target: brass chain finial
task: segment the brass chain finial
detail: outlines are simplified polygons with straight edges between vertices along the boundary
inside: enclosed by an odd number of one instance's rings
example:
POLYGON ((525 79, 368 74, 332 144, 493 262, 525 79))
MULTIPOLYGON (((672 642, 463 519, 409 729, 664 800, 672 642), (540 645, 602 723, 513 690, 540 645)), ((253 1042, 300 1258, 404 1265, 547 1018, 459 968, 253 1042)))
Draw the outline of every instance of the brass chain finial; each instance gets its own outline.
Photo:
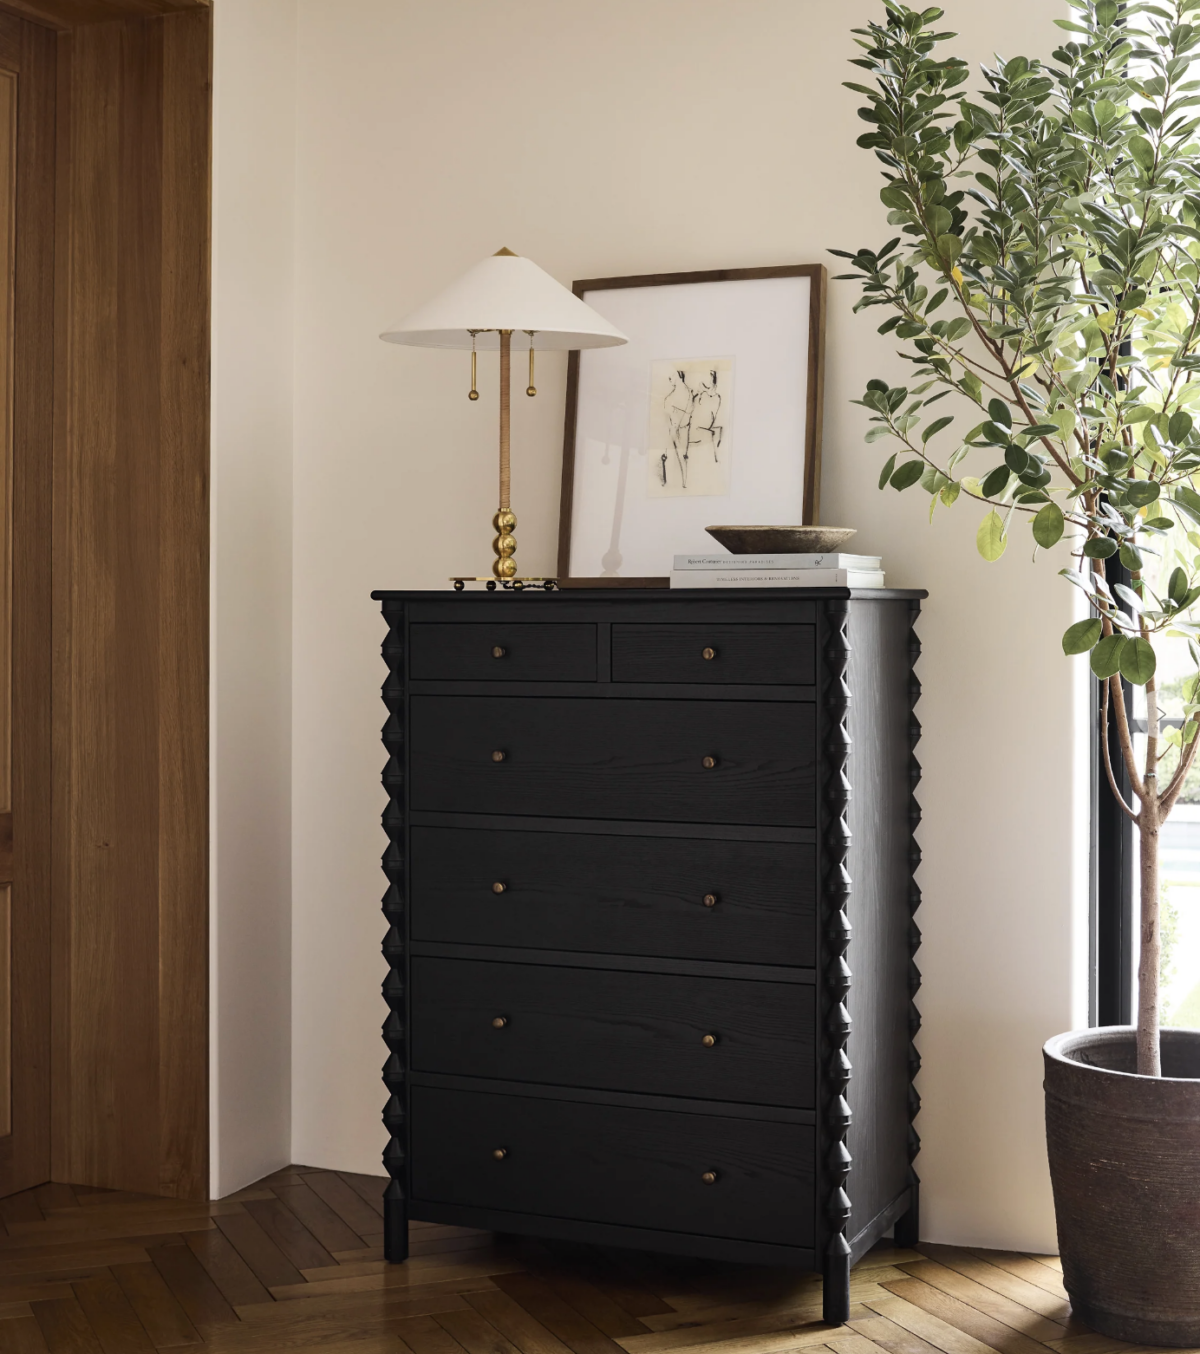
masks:
POLYGON ((475 401, 479 399, 479 393, 477 389, 477 365, 476 336, 480 330, 468 330, 472 337, 471 356, 471 388, 469 394, 469 399, 475 401))
POLYGON ((529 384, 526 391, 527 396, 532 397, 537 395, 535 384, 534 363, 534 344, 533 342, 536 331, 525 331, 528 335, 530 340, 529 355, 529 384))

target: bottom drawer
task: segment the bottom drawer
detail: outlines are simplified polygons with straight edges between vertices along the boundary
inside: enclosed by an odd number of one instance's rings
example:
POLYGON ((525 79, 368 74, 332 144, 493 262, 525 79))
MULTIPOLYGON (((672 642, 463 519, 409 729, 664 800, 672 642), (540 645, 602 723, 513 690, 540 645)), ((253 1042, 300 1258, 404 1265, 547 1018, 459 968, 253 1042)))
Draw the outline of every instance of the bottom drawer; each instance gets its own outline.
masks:
POLYGON ((452 1091, 416 1086, 411 1090, 412 1193, 417 1200, 803 1247, 813 1246, 814 1130, 808 1126, 484 1093, 452 1091))

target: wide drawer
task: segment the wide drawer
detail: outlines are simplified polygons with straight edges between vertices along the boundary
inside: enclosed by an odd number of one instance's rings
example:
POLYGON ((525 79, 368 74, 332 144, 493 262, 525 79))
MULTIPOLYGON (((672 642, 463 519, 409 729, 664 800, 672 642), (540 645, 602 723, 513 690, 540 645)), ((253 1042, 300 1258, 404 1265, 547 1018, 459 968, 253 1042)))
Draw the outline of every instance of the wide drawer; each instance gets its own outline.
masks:
POLYGON ((652 682, 811 685, 815 682, 815 626, 803 624, 755 625, 616 624, 612 629, 612 680, 619 682, 652 682))
POLYGON ((814 989, 810 985, 414 956, 411 962, 413 1070, 555 1085, 809 1108, 814 1105, 814 989))
POLYGON ((453 943, 468 937, 477 944, 812 967, 815 961, 815 847, 803 844, 563 833, 413 827, 411 835, 411 933, 415 940, 453 943))
POLYGON ((414 696, 411 701, 411 808, 418 810, 811 827, 815 822, 815 718, 813 705, 797 702, 437 696, 414 696))
POLYGON ((791 1124, 416 1087, 412 1091, 412 1192, 417 1200, 803 1247, 813 1245, 814 1181, 814 1129, 791 1124))
POLYGON ((553 624, 509 623, 499 619, 495 623, 475 624, 414 623, 409 629, 409 673, 415 680, 495 680, 596 681, 597 671, 597 645, 595 624, 553 624))

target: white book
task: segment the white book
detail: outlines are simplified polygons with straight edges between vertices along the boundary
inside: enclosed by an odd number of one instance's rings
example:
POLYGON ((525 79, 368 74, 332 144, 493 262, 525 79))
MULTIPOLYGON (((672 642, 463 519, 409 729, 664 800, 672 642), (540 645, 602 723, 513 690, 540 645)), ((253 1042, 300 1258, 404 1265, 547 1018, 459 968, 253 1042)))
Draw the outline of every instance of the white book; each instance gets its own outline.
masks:
POLYGON ((822 554, 789 554, 736 556, 700 554, 678 554, 674 556, 673 569, 678 570, 798 570, 831 569, 878 571, 882 566, 882 557, 834 553, 822 554))
POLYGON ((880 588, 885 586, 883 570, 834 569, 733 571, 715 570, 675 570, 670 575, 671 588, 776 587, 825 587, 880 588))

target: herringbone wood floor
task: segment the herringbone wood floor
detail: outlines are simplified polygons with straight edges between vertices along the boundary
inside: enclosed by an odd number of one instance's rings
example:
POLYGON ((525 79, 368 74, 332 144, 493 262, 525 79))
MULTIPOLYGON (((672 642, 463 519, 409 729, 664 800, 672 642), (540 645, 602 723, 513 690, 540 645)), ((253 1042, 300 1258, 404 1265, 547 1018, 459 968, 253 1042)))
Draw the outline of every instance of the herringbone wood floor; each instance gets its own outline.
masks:
POLYGON ((152 1354, 155 1349, 247 1354, 309 1349, 328 1354, 772 1354, 804 1349, 823 1354, 1099 1354, 1132 1348, 1091 1334, 1072 1320, 1055 1258, 926 1246, 919 1253, 880 1246, 854 1273, 850 1326, 835 1329, 820 1323, 820 1283, 813 1275, 508 1238, 452 1227, 413 1223, 411 1260, 402 1267, 382 1262, 381 1179, 291 1167, 218 1204, 200 1205, 52 1184, 0 1202, 0 1351, 4 1354, 152 1354))

